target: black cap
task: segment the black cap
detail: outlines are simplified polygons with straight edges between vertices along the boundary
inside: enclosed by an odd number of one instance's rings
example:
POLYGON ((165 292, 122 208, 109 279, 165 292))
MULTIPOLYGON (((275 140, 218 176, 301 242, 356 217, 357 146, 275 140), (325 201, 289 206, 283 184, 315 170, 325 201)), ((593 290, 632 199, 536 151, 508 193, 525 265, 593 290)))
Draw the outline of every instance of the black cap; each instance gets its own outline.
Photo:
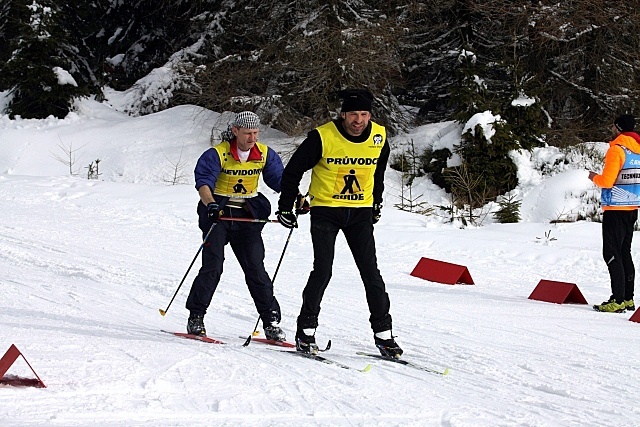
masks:
POLYGON ((634 131, 635 123, 635 118, 633 115, 625 114, 615 119, 614 124, 620 132, 630 132, 634 131))
POLYGON ((371 112, 373 99, 373 96, 369 90, 365 89, 346 89, 339 92, 339 95, 343 100, 341 112, 358 111, 366 111, 371 112))

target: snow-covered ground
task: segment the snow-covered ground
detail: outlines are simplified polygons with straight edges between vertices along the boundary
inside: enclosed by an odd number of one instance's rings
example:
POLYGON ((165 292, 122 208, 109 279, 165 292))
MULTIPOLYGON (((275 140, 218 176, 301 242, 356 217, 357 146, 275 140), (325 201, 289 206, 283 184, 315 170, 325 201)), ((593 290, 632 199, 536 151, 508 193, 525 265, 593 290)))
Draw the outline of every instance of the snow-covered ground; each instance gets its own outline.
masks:
MULTIPOLYGON (((223 129, 229 117, 192 107, 180 107, 135 119, 88 100, 66 119, 27 120, 0 118, 0 356, 14 343, 46 384, 46 389, 0 387, 0 425, 5 426, 458 426, 640 426, 640 361, 638 357, 640 324, 628 321, 632 314, 602 314, 590 308, 610 296, 608 276, 601 254, 600 224, 587 222, 552 224, 548 221, 578 208, 575 195, 592 188, 585 170, 570 169, 546 179, 538 174, 527 155, 519 160, 523 223, 502 225, 487 221, 484 226, 463 229, 436 216, 423 216, 394 209, 399 196, 398 173, 389 169, 382 220, 375 227, 380 268, 390 293, 395 335, 405 351, 404 358, 437 369, 451 368, 445 377, 355 355, 356 351, 374 351, 363 288, 343 237, 339 237, 333 277, 323 301, 317 337, 320 343, 334 341, 326 356, 358 368, 373 364, 367 373, 330 366, 280 353, 259 343, 241 347, 257 317, 237 261, 228 249, 225 271, 205 321, 209 334, 228 343, 224 345, 205 344, 160 333, 161 329, 184 331, 188 312, 183 306, 199 262, 194 266, 165 318, 158 311, 166 307, 200 245, 192 171, 198 156, 208 148, 212 127, 223 129), (476 285, 444 285, 409 276, 421 256, 466 266, 476 285), (554 304, 527 299, 541 279, 576 283, 590 305, 554 304), (100 158, 98 180, 86 180, 87 166, 100 158), (72 152, 74 177, 63 161, 72 152)), ((294 232, 275 282, 286 332, 293 337, 303 287, 313 262, 307 217, 300 218, 301 227, 294 232)), ((289 232, 278 224, 265 225, 266 269, 273 273, 289 232)), ((460 128, 447 123, 418 128, 406 137, 433 143, 459 134, 460 128)), ((418 179, 414 187, 429 204, 446 203, 446 194, 425 179, 418 179)), ((284 154, 292 140, 270 130, 262 139, 284 154)), ((8 374, 34 377, 21 358, 8 374)), ((265 188, 265 192, 275 206, 277 195, 265 188)), ((633 245, 634 259, 639 263, 637 241, 633 245)))

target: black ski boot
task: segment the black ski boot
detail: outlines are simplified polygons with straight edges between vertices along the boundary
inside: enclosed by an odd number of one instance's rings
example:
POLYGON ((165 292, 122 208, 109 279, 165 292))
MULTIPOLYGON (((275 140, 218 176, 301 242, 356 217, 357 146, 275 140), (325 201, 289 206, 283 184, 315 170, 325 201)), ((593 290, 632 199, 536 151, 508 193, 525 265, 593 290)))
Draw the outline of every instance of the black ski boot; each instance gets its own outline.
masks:
POLYGON ((393 358, 399 358, 403 353, 403 351, 395 341, 390 331, 384 331, 386 332, 378 333, 374 334, 375 344, 382 356, 393 358), (387 337, 391 337, 387 339, 383 339, 377 335, 381 335, 385 338, 387 337))
POLYGON ((202 336, 206 336, 206 331, 203 319, 204 319, 204 315, 190 315, 187 326, 187 333, 193 335, 202 336))
POLYGON ((315 331, 313 331, 312 335, 307 335, 304 330, 297 330, 295 338, 296 348, 297 351, 309 354, 318 354, 319 350, 315 340, 315 331))
POLYGON ((272 324, 270 325, 263 325, 264 329, 265 337, 270 340, 277 341, 286 341, 286 335, 282 329, 276 325, 272 324))

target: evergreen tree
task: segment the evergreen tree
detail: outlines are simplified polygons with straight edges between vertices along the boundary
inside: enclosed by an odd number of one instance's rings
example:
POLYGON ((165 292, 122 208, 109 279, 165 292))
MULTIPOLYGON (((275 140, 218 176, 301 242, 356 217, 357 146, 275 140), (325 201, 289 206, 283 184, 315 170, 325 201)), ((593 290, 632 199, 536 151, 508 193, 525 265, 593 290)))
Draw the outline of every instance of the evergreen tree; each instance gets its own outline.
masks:
POLYGON ((266 123, 288 132, 305 132, 316 124, 330 119, 339 106, 338 90, 348 87, 367 87, 377 98, 374 116, 377 121, 390 126, 391 130, 402 126, 404 119, 394 94, 394 87, 398 86, 401 62, 395 41, 398 31, 395 20, 395 5, 380 1, 342 0, 329 3, 315 0, 302 3, 286 3, 275 1, 257 3, 247 0, 222 3, 219 24, 222 29, 217 35, 215 42, 217 49, 207 60, 205 70, 196 76, 201 91, 182 95, 185 101, 208 107, 216 111, 252 108, 266 118, 266 123))
POLYGON ((61 24, 65 17, 55 1, 49 0, 40 0, 39 4, 34 1, 14 0, 11 8, 16 12, 9 17, 17 33, 11 36, 8 44, 11 52, 9 60, 0 68, 0 73, 3 77, 3 86, 10 88, 11 100, 7 111, 12 117, 18 115, 24 118, 44 118, 50 115, 62 118, 69 112, 74 97, 88 94, 86 86, 79 86, 70 71, 75 71, 72 63, 69 59, 68 35, 61 24))
POLYGON ((636 2, 593 0, 579 0, 570 2, 541 3, 533 5, 531 20, 536 25, 529 25, 530 55, 532 60, 527 63, 533 82, 539 89, 537 93, 549 114, 554 120, 549 142, 556 145, 572 144, 582 140, 600 140, 608 137, 608 125, 619 114, 625 112, 634 113, 640 99, 640 10, 636 2))
POLYGON ((521 200, 517 200, 513 194, 508 194, 498 199, 498 203, 500 207, 498 211, 494 215, 495 219, 500 223, 515 223, 519 222, 521 218, 520 215, 521 200))
MULTIPOLYGON (((12 3, 8 1, 0 3, 0 64, 5 63, 9 60, 10 56, 9 39, 9 35, 17 32, 12 27, 12 22, 9 18, 10 16, 12 3)), ((9 88, 3 87, 3 80, 1 75, 0 78, 0 90, 5 90, 9 88)))
POLYGON ((457 121, 464 124, 473 116, 479 112, 490 111, 498 111, 500 106, 500 100, 496 98, 496 94, 488 88, 487 83, 484 77, 487 73, 485 68, 478 58, 478 55, 474 52, 463 47, 458 54, 458 61, 459 65, 455 71, 455 75, 457 78, 457 85, 450 90, 450 101, 454 108, 453 118, 457 121))
MULTIPOLYGON (((514 189, 517 184, 517 169, 508 154, 512 150, 521 148, 516 137, 512 134, 510 125, 501 119, 499 115, 487 120, 487 116, 491 116, 490 112, 477 114, 484 117, 483 121, 488 122, 494 120, 490 125, 492 134, 486 136, 485 129, 479 124, 472 125, 463 133, 461 142, 457 150, 463 161, 471 178, 476 179, 481 176, 487 190, 486 196, 490 199, 494 199, 499 195, 514 189)), ((473 117, 470 123, 474 123, 473 117)))
POLYGON ((448 45, 449 56, 457 52, 452 72, 456 84, 448 89, 448 102, 452 110, 452 116, 459 123, 466 124, 474 117, 485 115, 496 116, 496 121, 492 124, 494 135, 484 135, 482 128, 472 124, 470 129, 463 134, 456 152, 462 158, 462 166, 458 167, 461 171, 444 169, 432 171, 434 182, 447 182, 446 188, 453 191, 451 177, 466 176, 464 181, 475 182, 483 189, 482 197, 465 197, 471 208, 476 208, 471 203, 484 203, 485 197, 495 197, 507 188, 511 190, 516 184, 509 179, 515 169, 507 155, 509 149, 520 148, 510 131, 510 126, 499 115, 506 101, 502 83, 505 77, 495 70, 496 44, 487 49, 488 40, 480 23, 481 13, 473 10, 474 1, 459 1, 460 13, 456 18, 462 20, 458 27, 457 43, 448 45))
POLYGON ((526 150, 531 150, 536 147, 544 146, 546 134, 549 130, 549 126, 548 119, 542 107, 539 99, 526 96, 523 92, 518 97, 514 99, 503 108, 503 116, 505 121, 510 124, 511 133, 518 142, 520 147, 526 150))
POLYGON ((450 101, 451 89, 456 84, 455 71, 458 66, 458 55, 462 48, 465 35, 465 22, 461 17, 464 13, 464 2, 452 0, 429 0, 418 2, 410 2, 401 9, 401 25, 407 29, 400 37, 400 46, 403 65, 402 71, 405 84, 398 96, 403 104, 419 108, 418 123, 450 120, 453 112, 450 101))
POLYGON ((462 135, 461 141, 456 151, 461 156, 465 170, 471 180, 479 180, 483 182, 487 197, 491 199, 517 186, 516 168, 509 156, 509 151, 522 148, 530 149, 543 143, 544 115, 539 103, 524 95, 528 80, 521 66, 526 49, 526 27, 522 29, 523 14, 520 9, 514 9, 511 2, 497 1, 482 5, 476 1, 462 1, 464 14, 460 18, 466 18, 460 28, 461 33, 457 62, 454 73, 457 83, 450 90, 449 102, 453 109, 453 119, 471 128, 462 135), (496 119, 492 124, 492 135, 485 135, 482 127, 475 125, 474 117, 491 115, 496 119))
POLYGON ((98 0, 93 2, 101 26, 91 37, 94 44, 94 55, 101 60, 97 63, 103 78, 113 87, 124 91, 155 68, 164 65, 173 54, 195 42, 200 38, 208 16, 204 12, 217 10, 222 2, 214 0, 197 0, 193 1, 175 0, 136 0, 128 1, 98 0))
POLYGON ((102 59, 98 55, 96 35, 100 29, 101 20, 97 19, 101 10, 97 1, 88 2, 84 0, 67 0, 60 5, 65 19, 61 24, 65 27, 68 43, 65 53, 67 60, 72 64, 69 71, 74 75, 80 86, 86 86, 89 92, 102 98, 102 87, 105 82, 102 59))

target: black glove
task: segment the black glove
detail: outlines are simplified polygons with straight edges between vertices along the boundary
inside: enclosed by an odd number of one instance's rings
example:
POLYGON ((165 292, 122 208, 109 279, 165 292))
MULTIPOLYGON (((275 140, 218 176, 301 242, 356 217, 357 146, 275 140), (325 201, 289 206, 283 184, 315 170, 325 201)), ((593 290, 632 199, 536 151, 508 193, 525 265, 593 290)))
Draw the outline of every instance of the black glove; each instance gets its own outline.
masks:
POLYGON ((304 195, 298 194, 296 198, 296 213, 297 215, 301 215, 308 214, 310 211, 310 205, 308 201, 306 199, 304 195))
POLYGON ((221 217, 222 212, 220 209, 218 204, 214 202, 210 202, 212 203, 207 204, 207 209, 208 215, 212 222, 216 223, 217 222, 218 222, 220 215, 221 217))
POLYGON ((381 216, 381 214, 382 204, 376 203, 373 205, 372 216, 372 223, 375 224, 380 220, 381 216))
POLYGON ((278 221, 285 227, 290 229, 298 227, 297 218, 295 214, 290 211, 277 211, 276 213, 278 221))

